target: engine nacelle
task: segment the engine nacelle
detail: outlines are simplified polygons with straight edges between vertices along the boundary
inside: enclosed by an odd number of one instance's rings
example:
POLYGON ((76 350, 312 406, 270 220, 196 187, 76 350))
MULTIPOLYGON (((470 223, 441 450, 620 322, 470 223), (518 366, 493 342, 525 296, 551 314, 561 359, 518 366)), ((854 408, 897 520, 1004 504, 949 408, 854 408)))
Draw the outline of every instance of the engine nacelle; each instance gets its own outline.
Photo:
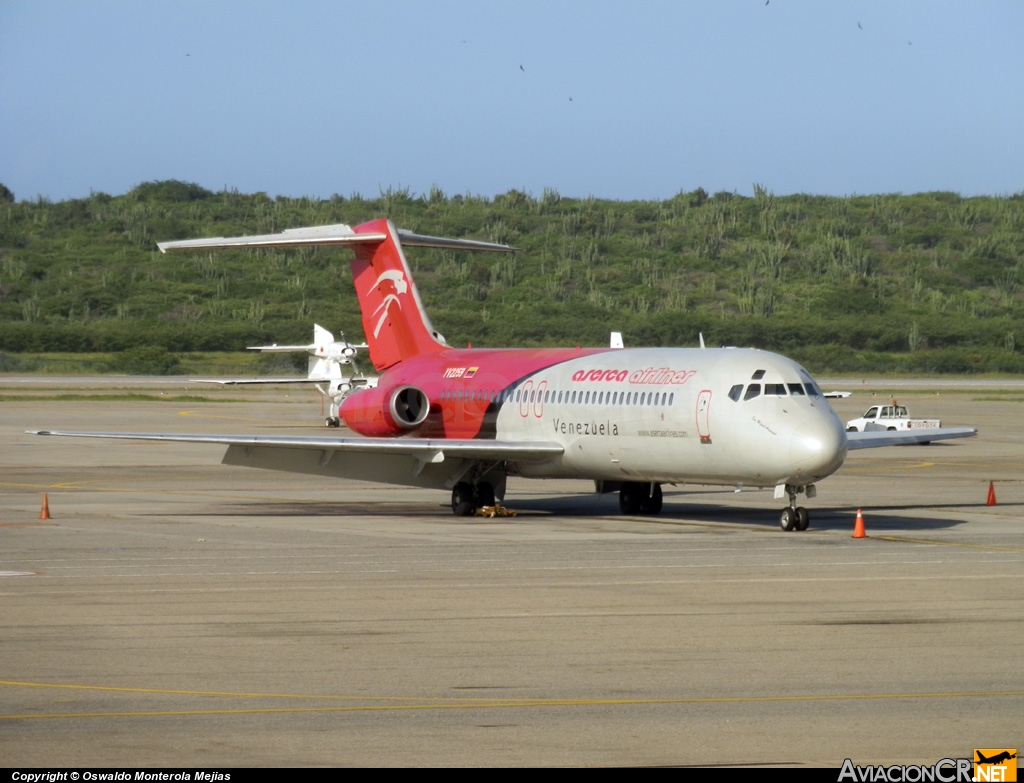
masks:
POLYGON ((358 391, 347 396, 340 407, 339 414, 349 428, 363 435, 377 437, 405 434, 414 430, 424 423, 429 413, 429 400, 425 392, 414 386, 405 385, 394 387, 380 387, 358 391))

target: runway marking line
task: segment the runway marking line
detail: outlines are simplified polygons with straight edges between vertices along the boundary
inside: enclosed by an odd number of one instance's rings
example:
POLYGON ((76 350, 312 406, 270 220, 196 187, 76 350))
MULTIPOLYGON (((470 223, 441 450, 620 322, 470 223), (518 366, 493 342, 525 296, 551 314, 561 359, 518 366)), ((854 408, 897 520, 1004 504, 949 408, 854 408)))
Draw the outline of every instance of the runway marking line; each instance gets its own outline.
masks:
POLYGON ((984 550, 1003 551, 1017 553, 1024 553, 1024 547, 1011 547, 995 545, 977 544, 973 544, 961 542, 945 541, 926 539, 918 539, 895 536, 873 534, 868 537, 875 539, 896 542, 955 547, 984 550))
POLYGON ((286 714, 338 712, 479 709, 571 706, 633 706, 638 705, 780 703, 870 700, 989 698, 1024 696, 1024 690, 863 694, 813 694, 793 696, 704 697, 649 699, 543 699, 416 697, 380 697, 218 692, 174 690, 9 681, 0 681, 0 685, 24 687, 166 695, 203 696, 249 699, 283 699, 379 702, 394 703, 314 707, 238 708, 191 710, 118 711, 79 713, 51 713, 0 715, 0 720, 119 717, 195 716, 241 714, 286 714))

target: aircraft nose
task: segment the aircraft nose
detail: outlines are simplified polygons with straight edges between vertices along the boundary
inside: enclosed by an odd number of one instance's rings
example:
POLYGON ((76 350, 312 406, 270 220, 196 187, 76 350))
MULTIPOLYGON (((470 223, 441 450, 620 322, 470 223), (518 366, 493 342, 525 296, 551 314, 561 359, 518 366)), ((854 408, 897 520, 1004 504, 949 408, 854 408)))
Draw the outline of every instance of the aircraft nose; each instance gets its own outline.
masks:
POLYGON ((840 467, 845 459, 847 451, 846 433, 837 418, 833 415, 813 419, 804 423, 793 435, 790 445, 790 456, 798 474, 818 480, 830 475, 840 467))

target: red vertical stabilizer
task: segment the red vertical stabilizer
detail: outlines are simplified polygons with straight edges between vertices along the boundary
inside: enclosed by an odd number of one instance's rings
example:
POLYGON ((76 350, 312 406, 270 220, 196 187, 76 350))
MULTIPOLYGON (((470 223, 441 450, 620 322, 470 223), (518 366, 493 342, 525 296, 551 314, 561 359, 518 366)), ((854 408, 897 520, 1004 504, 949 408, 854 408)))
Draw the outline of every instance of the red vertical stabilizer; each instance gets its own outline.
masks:
POLYGON ((355 245, 351 268, 362 315, 362 321, 372 363, 378 372, 410 357, 441 350, 447 347, 443 337, 433 327, 425 311, 415 286, 394 225, 388 219, 379 219, 354 227, 356 233, 385 234, 382 242, 355 245))

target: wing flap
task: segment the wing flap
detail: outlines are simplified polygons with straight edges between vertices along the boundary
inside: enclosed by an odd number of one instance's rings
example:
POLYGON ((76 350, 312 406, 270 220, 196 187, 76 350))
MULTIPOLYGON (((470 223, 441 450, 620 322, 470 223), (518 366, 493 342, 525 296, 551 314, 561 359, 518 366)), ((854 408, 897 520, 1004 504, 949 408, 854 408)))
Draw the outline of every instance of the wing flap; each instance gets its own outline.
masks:
POLYGON ((847 433, 848 450, 852 450, 899 445, 920 444, 936 441, 973 437, 977 435, 977 429, 969 427, 959 427, 957 428, 941 428, 895 431, 881 431, 851 432, 847 433))

